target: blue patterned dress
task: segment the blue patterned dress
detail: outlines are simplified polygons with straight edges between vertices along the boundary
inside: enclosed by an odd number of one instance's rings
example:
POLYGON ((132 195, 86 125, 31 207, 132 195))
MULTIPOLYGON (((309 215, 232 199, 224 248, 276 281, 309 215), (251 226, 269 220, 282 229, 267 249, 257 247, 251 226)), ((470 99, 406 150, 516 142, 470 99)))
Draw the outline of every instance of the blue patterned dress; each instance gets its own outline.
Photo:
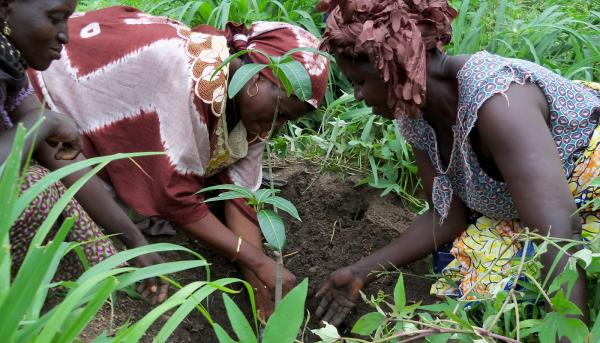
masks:
MULTIPOLYGON (((399 130, 414 148, 426 152, 435 170, 432 198, 434 208, 442 221, 447 217, 453 195, 461 199, 467 207, 481 216, 454 242, 450 252, 453 259, 444 270, 444 274, 458 282, 459 288, 454 288, 441 281, 433 285, 431 293, 461 295, 468 294, 487 295, 509 283, 511 266, 510 259, 517 255, 521 247, 517 237, 520 230, 519 217, 506 183, 495 180, 482 170, 468 136, 476 124, 479 109, 489 98, 497 94, 504 94, 513 83, 520 84, 531 83, 539 86, 547 100, 550 112, 549 129, 553 137, 563 164, 563 170, 579 207, 600 194, 600 190, 586 187, 592 179, 600 175, 598 144, 600 140, 600 130, 597 130, 600 113, 600 92, 587 85, 570 81, 536 64, 526 61, 500 57, 484 51, 473 55, 458 73, 459 97, 457 120, 453 127, 454 141, 448 166, 444 165, 440 159, 434 131, 422 117, 416 119, 402 118, 398 120, 399 130)), ((585 237, 597 233, 600 223, 598 212, 581 211, 585 237)))

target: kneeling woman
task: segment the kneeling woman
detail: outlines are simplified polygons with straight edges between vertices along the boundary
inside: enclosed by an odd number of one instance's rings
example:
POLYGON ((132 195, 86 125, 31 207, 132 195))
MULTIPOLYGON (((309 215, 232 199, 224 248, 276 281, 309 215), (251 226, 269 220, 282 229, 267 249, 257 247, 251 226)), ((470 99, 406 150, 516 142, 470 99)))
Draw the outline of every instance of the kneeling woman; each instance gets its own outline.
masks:
MULTIPOLYGON (((257 298, 264 315, 271 313, 275 281, 275 262, 263 253, 261 235, 253 209, 239 201, 227 201, 224 206, 224 221, 219 220, 207 207, 196 193, 208 184, 233 183, 255 190, 260 186, 264 138, 270 132, 276 108, 279 103, 276 127, 317 107, 325 92, 329 62, 321 56, 305 52, 296 53, 292 56, 305 67, 311 77, 313 98, 305 103, 294 96, 288 97, 271 72, 266 69, 249 80, 232 100, 228 100, 227 91, 230 78, 243 63, 266 63, 262 54, 254 53, 233 61, 214 75, 215 71, 230 54, 243 49, 257 49, 274 56, 282 55, 293 48, 303 47, 318 48, 318 40, 303 29, 284 23, 257 22, 248 29, 243 26, 231 24, 223 32, 207 26, 191 29, 166 18, 149 16, 129 7, 112 7, 74 16, 69 23, 72 38, 61 57, 47 72, 30 74, 37 92, 53 110, 67 114, 77 122, 84 136, 84 154, 88 157, 125 152, 164 151, 164 156, 117 162, 106 167, 105 178, 128 207, 145 216, 162 218, 199 239, 239 264, 245 278, 258 290, 257 298)), ((286 270, 283 274, 284 292, 295 284, 295 276, 286 270)))
MULTIPOLYGON (((441 295, 454 294, 468 299, 487 296, 503 289, 512 269, 510 260, 520 253, 519 233, 526 226, 543 234, 565 239, 582 233, 589 238, 598 232, 600 213, 584 205, 599 194, 597 188, 588 187, 589 182, 600 174, 598 163, 600 159, 600 93, 586 86, 574 83, 534 63, 497 56, 483 51, 470 56, 450 56, 443 53, 441 46, 450 42, 452 21, 457 13, 446 0, 428 0, 322 1, 319 6, 330 11, 323 43, 334 53, 342 71, 355 84, 355 97, 373 107, 373 112, 388 118, 396 118, 402 134, 412 146, 431 209, 416 219, 408 230, 386 247, 332 274, 318 295, 324 297, 317 313, 336 325, 340 323, 358 298, 359 290, 373 278, 371 272, 389 264, 403 266, 452 241, 452 259, 442 272, 457 282, 456 288, 443 282, 435 283, 432 292, 441 295)), ((581 277, 570 297, 582 309, 586 307, 585 284, 581 277)), ((548 272, 558 252, 551 247, 541 258, 548 272)), ((556 270, 562 271, 565 261, 564 257, 556 270)))

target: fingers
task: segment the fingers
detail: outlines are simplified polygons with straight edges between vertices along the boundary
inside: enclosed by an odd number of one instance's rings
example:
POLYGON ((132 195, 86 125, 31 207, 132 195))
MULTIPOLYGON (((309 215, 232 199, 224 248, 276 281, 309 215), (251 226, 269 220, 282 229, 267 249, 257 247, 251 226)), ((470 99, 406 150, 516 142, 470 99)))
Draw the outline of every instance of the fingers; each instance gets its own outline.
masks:
POLYGON ((317 291, 316 295, 315 295, 317 299, 319 299, 325 295, 331 287, 332 285, 331 279, 329 279, 326 283, 322 285, 320 289, 317 291))
POLYGON ((337 327, 338 326, 343 323, 348 314, 351 312, 351 308, 341 306, 341 307, 331 320, 330 324, 337 327))
POLYGON ((160 303, 164 302, 164 301, 168 295, 169 284, 166 281, 162 280, 162 285, 161 283, 160 290, 158 296, 158 301, 156 302, 160 303))
POLYGON ((324 321, 330 323, 333 318, 337 313, 339 307, 340 307, 338 303, 335 300, 330 303, 328 310, 325 315, 321 318, 321 321, 324 321))
MULTIPOLYGON (((315 313, 315 314, 317 318, 321 318, 326 311, 333 299, 333 296, 329 293, 327 293, 320 302, 315 313)), ((319 295, 316 296, 319 297, 319 295)))
POLYGON ((153 278, 145 281, 146 284, 142 293, 141 294, 142 298, 146 299, 146 300, 151 302, 151 296, 155 293, 157 292, 158 288, 156 284, 156 280, 157 279, 153 278))

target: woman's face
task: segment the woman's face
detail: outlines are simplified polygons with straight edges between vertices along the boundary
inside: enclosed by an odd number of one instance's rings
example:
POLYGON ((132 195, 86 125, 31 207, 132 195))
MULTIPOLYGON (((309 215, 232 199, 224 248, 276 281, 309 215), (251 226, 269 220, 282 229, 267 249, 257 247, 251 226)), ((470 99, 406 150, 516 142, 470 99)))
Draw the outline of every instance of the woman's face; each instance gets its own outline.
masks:
POLYGON ((248 132, 248 138, 252 140, 257 134, 264 138, 270 130, 273 123, 273 118, 277 104, 277 98, 279 95, 279 105, 277 118, 274 129, 275 130, 279 129, 287 120, 295 120, 311 110, 311 106, 307 103, 301 101, 293 95, 288 97, 284 90, 265 78, 254 76, 240 91, 236 96, 239 108, 238 112, 241 120, 248 132))
POLYGON ((68 33, 67 20, 75 10, 78 0, 15 0, 8 4, 6 20, 12 32, 8 38, 20 52, 31 68, 38 70, 46 70, 54 60, 59 59, 63 45, 68 43, 68 33))
POLYGON ((367 106, 372 107, 373 113, 389 119, 394 119, 393 112, 388 106, 387 99, 388 93, 383 80, 375 68, 369 63, 353 59, 339 54, 335 55, 338 66, 344 74, 352 83, 354 87, 354 95, 357 100, 364 100, 367 106))

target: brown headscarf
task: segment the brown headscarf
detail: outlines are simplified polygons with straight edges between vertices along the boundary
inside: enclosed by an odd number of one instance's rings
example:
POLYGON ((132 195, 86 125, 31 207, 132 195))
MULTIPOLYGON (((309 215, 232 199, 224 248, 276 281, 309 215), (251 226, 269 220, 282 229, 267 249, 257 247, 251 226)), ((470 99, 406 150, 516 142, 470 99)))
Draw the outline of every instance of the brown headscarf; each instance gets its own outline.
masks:
POLYGON ((321 0, 317 6, 318 10, 330 13, 323 39, 322 48, 351 57, 368 57, 369 61, 380 73, 388 90, 388 105, 397 117, 404 114, 415 117, 420 106, 424 101, 426 86, 426 51, 435 48, 440 49, 451 41, 451 23, 458 13, 449 4, 447 0, 321 0))

